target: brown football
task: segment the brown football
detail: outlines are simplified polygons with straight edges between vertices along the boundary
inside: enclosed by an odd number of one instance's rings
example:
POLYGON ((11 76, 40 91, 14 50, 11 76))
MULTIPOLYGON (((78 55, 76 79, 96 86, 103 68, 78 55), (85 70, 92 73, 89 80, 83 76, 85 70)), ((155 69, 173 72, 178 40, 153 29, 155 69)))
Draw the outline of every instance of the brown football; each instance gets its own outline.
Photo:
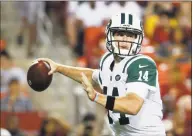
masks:
POLYGON ((30 66, 27 73, 27 81, 29 85, 34 91, 38 91, 39 92, 43 91, 48 88, 51 83, 53 75, 48 75, 49 70, 50 72, 50 67, 48 63, 43 61, 39 61, 35 63, 30 66))

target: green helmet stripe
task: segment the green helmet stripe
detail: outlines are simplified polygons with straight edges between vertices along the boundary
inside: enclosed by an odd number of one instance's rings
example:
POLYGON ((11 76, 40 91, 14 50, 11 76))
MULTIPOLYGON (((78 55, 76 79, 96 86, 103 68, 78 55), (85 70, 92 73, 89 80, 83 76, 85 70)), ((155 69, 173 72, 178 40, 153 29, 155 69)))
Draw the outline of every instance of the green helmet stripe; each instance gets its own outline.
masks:
POLYGON ((121 24, 125 24, 125 13, 121 13, 121 24))
POLYGON ((133 21, 133 17, 130 13, 129 15, 129 24, 132 25, 133 21))

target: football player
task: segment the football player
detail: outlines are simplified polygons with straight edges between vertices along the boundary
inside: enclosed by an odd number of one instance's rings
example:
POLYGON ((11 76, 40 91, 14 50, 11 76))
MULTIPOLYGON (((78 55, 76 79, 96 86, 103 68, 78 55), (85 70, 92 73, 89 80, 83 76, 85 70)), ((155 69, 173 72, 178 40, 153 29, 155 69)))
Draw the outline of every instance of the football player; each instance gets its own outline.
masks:
POLYGON ((103 106, 108 110, 107 114, 111 128, 116 136, 165 136, 165 130, 162 121, 162 101, 160 96, 160 92, 158 78, 158 72, 154 60, 147 56, 140 54, 141 46, 144 35, 142 23, 136 15, 128 13, 118 13, 112 17, 106 29, 106 45, 109 52, 106 53, 102 56, 99 69, 94 69, 74 67, 59 64, 47 58, 41 58, 37 60, 47 61, 51 67, 49 74, 53 74, 54 72, 58 72, 82 84, 85 91, 87 92, 89 99, 103 106))

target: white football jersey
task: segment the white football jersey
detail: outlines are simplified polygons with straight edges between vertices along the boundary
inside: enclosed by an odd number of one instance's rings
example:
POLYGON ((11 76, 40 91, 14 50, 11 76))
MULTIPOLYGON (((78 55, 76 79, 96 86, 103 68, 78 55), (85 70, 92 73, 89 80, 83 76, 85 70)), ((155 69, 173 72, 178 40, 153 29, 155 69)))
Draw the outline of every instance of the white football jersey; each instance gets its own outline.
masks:
POLYGON ((105 53, 100 62, 100 69, 95 71, 93 74, 93 80, 97 80, 97 81, 102 89, 104 94, 111 96, 124 96, 131 92, 135 93, 144 99, 144 103, 137 115, 132 115, 115 112, 109 110, 107 115, 109 120, 110 125, 116 136, 165 136, 165 131, 164 126, 162 122, 162 101, 160 96, 160 92, 158 80, 158 74, 155 62, 149 57, 141 54, 134 56, 129 56, 122 59, 119 63, 115 64, 113 54, 108 52, 109 53, 105 53))

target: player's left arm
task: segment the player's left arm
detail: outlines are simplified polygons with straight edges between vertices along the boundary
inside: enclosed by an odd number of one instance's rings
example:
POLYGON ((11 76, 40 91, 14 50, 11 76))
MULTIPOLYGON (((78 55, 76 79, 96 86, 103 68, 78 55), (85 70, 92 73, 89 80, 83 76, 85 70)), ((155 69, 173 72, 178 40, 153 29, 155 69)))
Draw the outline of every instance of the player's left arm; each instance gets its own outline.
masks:
POLYGON ((106 109, 119 112, 132 115, 136 115, 138 113, 142 106, 144 102, 143 98, 142 98, 136 94, 135 93, 131 93, 125 96, 121 97, 117 97, 109 96, 97 93, 98 97, 98 99, 94 100, 98 103, 104 106, 106 109))
POLYGON ((109 96, 99 93, 94 89, 92 85, 89 81, 87 77, 83 74, 82 73, 82 78, 83 82, 82 83, 85 90, 86 91, 88 96, 91 101, 94 101, 99 104, 105 107, 106 109, 120 112, 133 115, 137 114, 141 107, 143 103, 144 102, 142 98, 141 98, 137 95, 135 93, 131 93, 123 97, 117 97, 109 96))
POLYGON ((122 97, 117 97, 109 96, 97 93, 96 92, 92 87, 90 83, 85 80, 87 80, 85 76, 83 75, 82 74, 83 85, 88 94, 89 98, 93 101, 94 101, 100 104, 109 110, 116 111, 128 114, 135 115, 139 112, 144 102, 144 99, 147 97, 149 90, 154 90, 156 85, 156 75, 157 77, 156 66, 152 63, 150 63, 146 60, 142 59, 138 61, 137 61, 130 66, 128 68, 128 72, 129 78, 128 76, 126 83, 127 81, 126 87, 127 85, 127 95, 122 97), (147 66, 148 67, 144 67, 142 66, 147 66))

